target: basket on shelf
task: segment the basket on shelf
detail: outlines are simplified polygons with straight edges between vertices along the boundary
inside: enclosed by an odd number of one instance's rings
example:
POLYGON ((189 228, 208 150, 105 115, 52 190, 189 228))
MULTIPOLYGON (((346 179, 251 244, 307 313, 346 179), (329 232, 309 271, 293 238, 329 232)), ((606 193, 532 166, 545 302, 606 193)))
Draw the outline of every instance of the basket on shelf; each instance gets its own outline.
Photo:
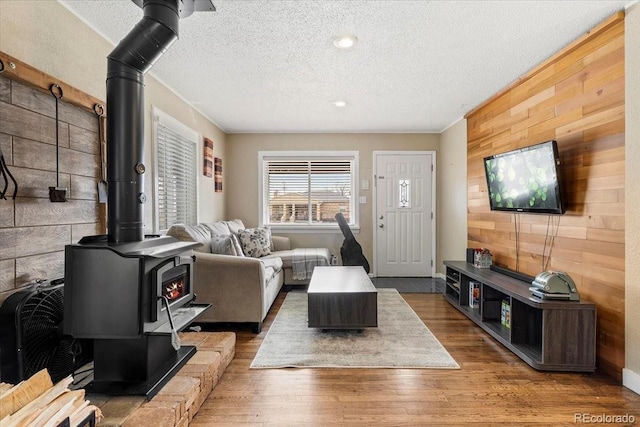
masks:
POLYGON ((488 249, 476 249, 474 256, 474 263, 473 263, 476 268, 489 268, 492 264, 492 255, 488 249))

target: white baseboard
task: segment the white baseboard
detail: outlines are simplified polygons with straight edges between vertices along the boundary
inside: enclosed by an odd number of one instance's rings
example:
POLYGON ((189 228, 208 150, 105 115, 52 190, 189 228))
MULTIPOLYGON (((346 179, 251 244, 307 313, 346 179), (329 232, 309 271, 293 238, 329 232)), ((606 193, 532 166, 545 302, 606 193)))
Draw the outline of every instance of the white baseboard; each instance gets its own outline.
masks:
POLYGON ((622 374, 623 372, 623 386, 640 395, 640 374, 637 373, 626 368, 624 368, 622 374))
POLYGON ((440 278, 441 279, 446 280, 446 278, 445 274, 441 273, 437 273, 436 276, 436 278, 440 278))

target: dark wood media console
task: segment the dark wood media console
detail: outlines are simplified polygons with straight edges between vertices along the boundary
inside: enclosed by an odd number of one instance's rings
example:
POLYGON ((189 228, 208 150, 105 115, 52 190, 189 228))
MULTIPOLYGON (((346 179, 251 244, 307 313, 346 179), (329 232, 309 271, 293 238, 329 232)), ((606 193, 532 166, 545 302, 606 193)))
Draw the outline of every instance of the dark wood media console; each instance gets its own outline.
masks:
POLYGON ((560 301, 542 300, 532 296, 529 288, 531 284, 488 269, 474 267, 473 264, 463 261, 445 261, 446 271, 446 284, 444 294, 447 301, 533 368, 548 371, 578 371, 591 372, 596 369, 596 308, 594 304, 583 301, 560 301), (470 287, 475 283, 479 289, 476 294, 477 302, 473 308, 470 304, 470 287), (503 306, 509 308, 508 323, 503 322, 504 313, 503 306))

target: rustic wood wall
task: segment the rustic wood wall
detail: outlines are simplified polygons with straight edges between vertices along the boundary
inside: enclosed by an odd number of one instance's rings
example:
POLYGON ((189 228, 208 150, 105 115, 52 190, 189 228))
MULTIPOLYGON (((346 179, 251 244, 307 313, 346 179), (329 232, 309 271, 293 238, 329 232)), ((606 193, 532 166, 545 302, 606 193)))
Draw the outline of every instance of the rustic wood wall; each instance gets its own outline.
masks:
POLYGON ((12 201, 13 185, 9 186, 7 200, 0 200, 0 301, 35 279, 52 279, 64 276, 64 248, 66 244, 74 243, 84 236, 104 233, 104 205, 98 204, 96 183, 100 178, 98 119, 93 111, 73 105, 62 98, 59 106, 60 186, 67 188, 67 203, 53 203, 49 201, 48 187, 56 185, 56 163, 55 98, 49 93, 0 75, 0 145, 9 169, 19 184, 18 198, 12 201))
MULTIPOLYGON (((468 125, 468 247, 488 247, 493 254, 495 264, 516 270, 516 247, 514 227, 514 214, 490 211, 483 165, 484 157, 552 139, 557 140, 562 164, 561 168, 568 205, 567 213, 559 218, 559 227, 547 269, 566 271, 575 281, 582 298, 598 304, 597 349, 599 369, 620 379, 624 365, 625 248, 624 185, 625 164, 624 129, 625 100, 624 91, 624 14, 618 13, 467 115, 468 125)), ((534 276, 542 270, 543 251, 549 215, 518 214, 520 223, 518 270, 534 276)))

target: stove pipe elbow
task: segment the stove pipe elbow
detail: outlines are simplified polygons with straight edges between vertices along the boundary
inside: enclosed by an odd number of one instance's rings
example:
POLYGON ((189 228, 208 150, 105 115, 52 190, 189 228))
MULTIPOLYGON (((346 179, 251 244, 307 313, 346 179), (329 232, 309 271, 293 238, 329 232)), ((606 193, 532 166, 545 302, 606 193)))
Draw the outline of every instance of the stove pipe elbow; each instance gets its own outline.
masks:
POLYGON ((141 20, 108 56, 108 68, 106 86, 107 110, 107 169, 108 191, 108 241, 113 242, 140 241, 144 239, 144 216, 143 205, 147 199, 144 193, 144 75, 172 44, 178 39, 179 4, 183 0, 144 0, 143 7, 144 15, 141 20))

